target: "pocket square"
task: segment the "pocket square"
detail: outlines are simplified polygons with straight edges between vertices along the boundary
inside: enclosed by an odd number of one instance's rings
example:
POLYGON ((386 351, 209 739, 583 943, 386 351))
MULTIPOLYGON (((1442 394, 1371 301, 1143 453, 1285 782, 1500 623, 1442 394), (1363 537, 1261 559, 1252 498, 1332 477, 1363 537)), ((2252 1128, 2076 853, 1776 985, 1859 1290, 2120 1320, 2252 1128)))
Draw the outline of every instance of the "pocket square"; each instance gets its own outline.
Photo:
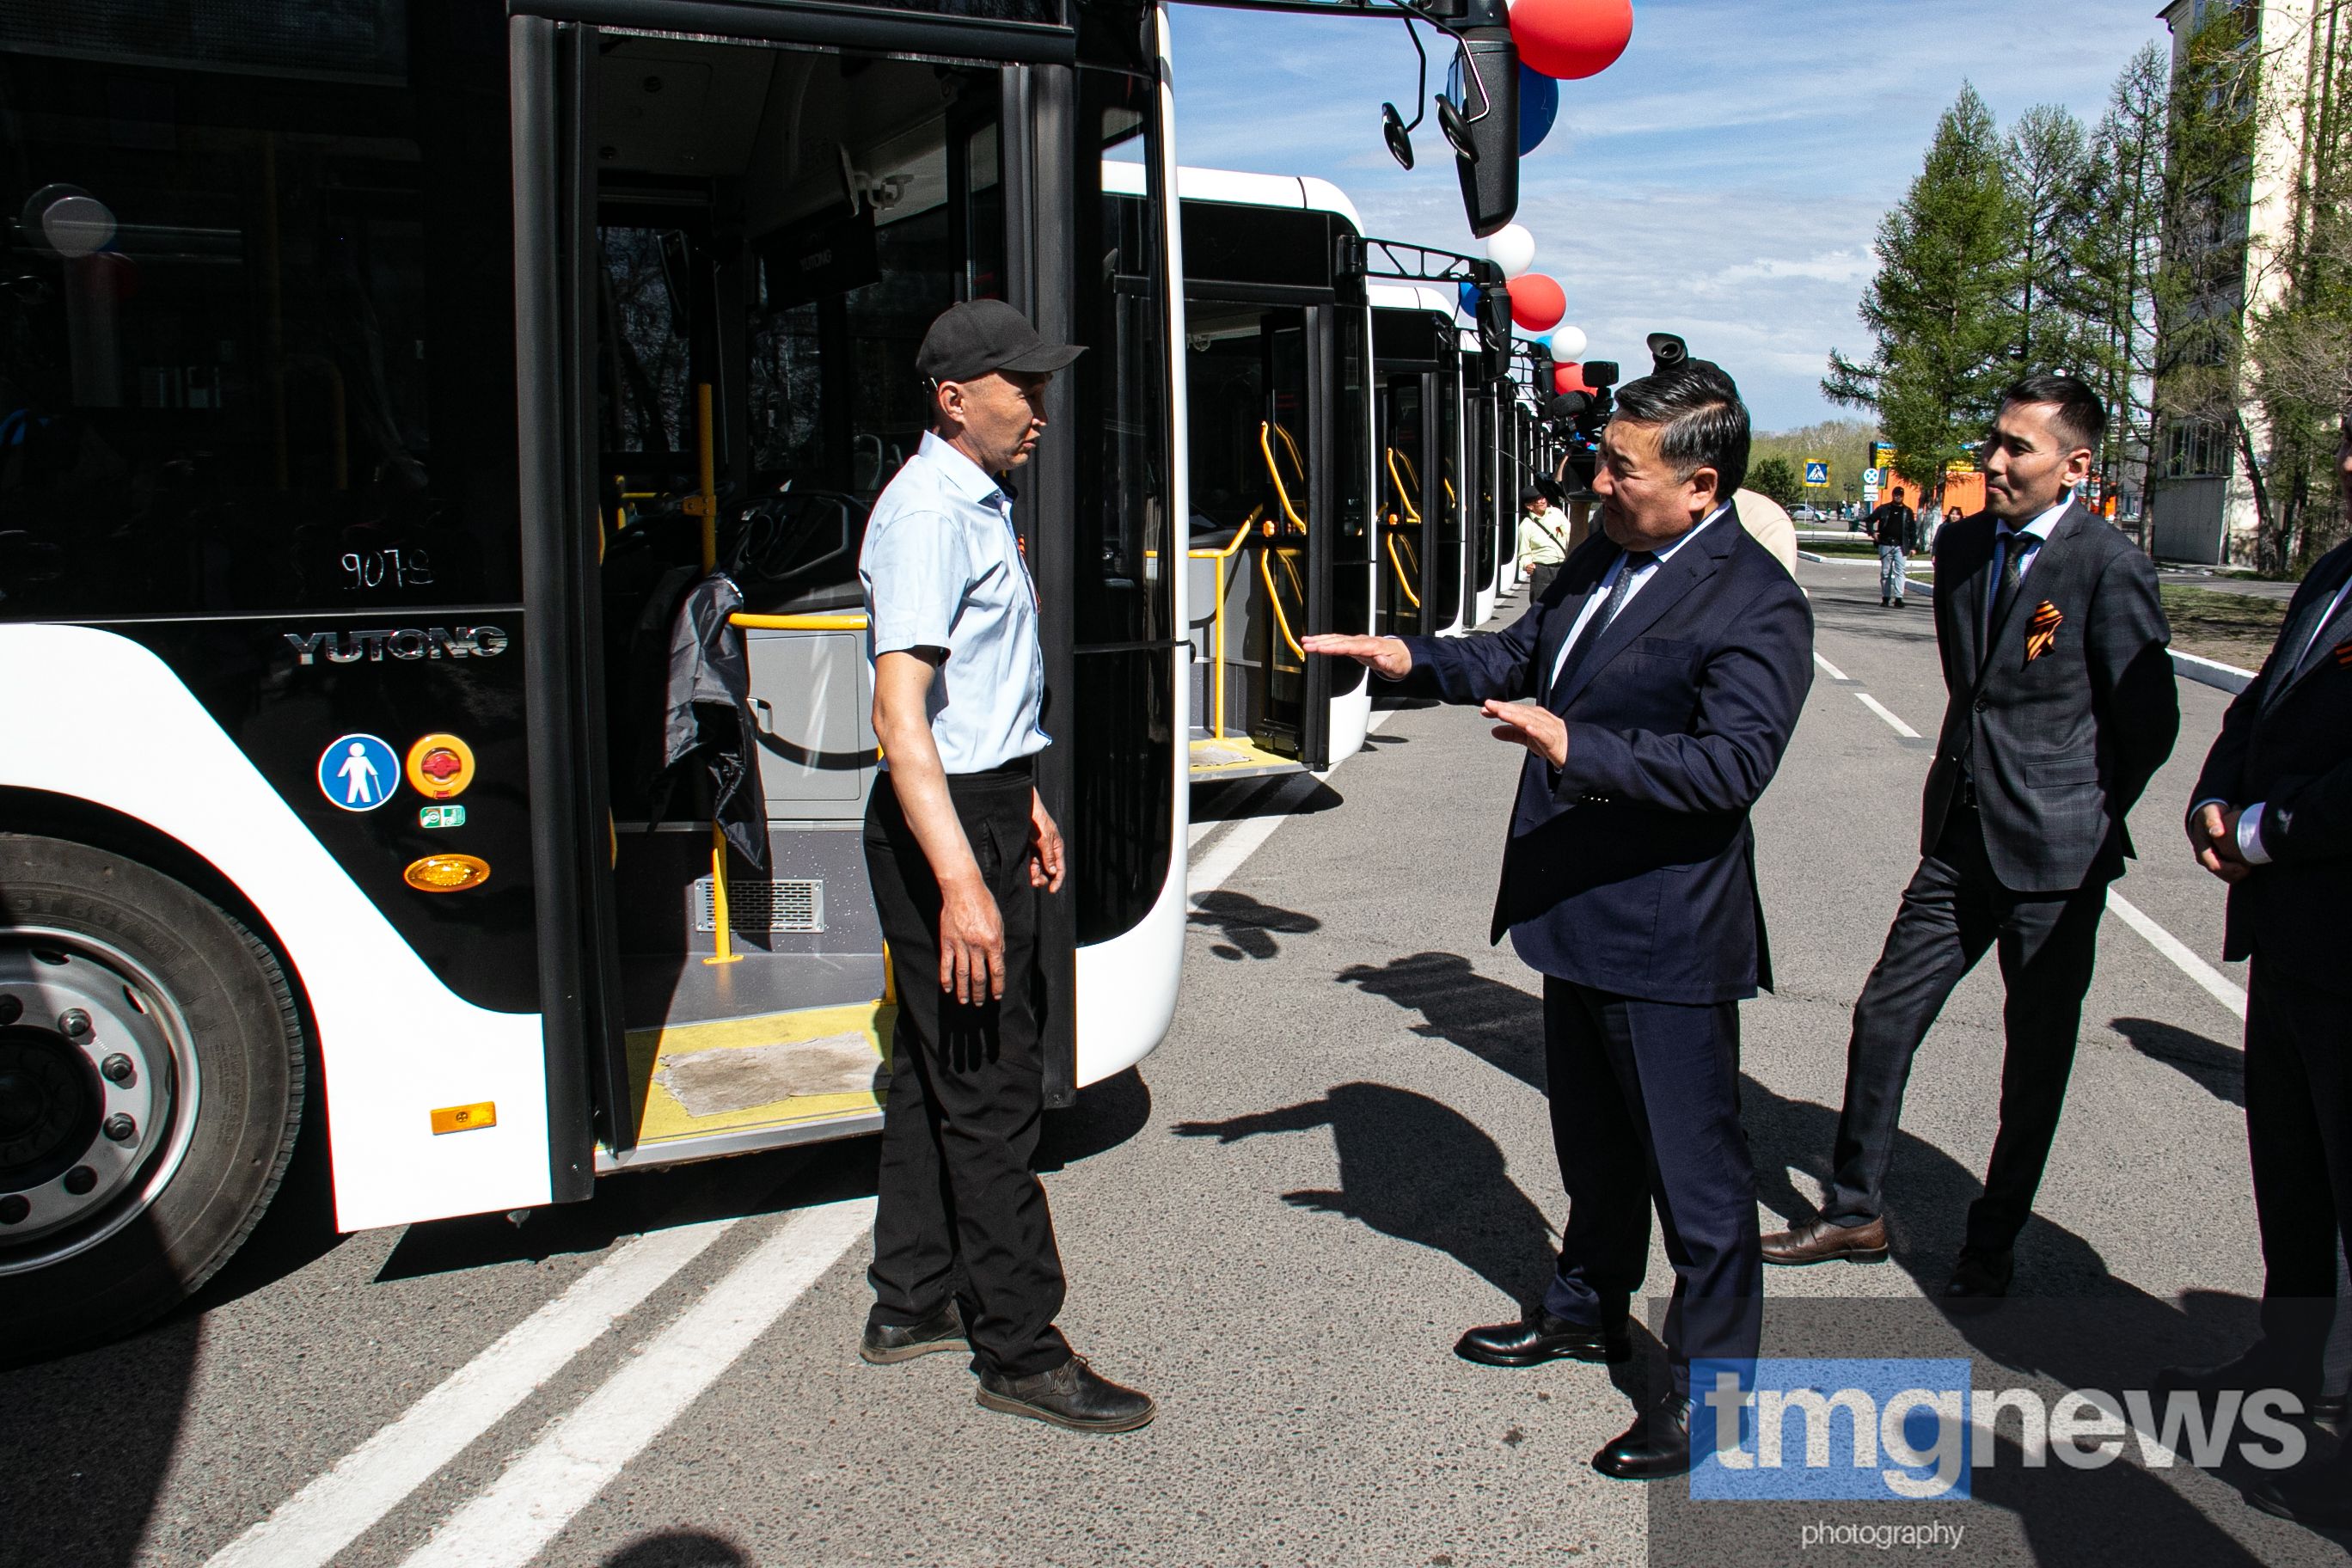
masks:
POLYGON ((2331 649, 2334 658, 2340 667, 2352 668, 2352 638, 2348 638, 2331 649))
POLYGON ((2026 643, 2026 656, 2028 664, 2049 651, 2064 617, 2053 602, 2044 600, 2032 614, 2026 643))

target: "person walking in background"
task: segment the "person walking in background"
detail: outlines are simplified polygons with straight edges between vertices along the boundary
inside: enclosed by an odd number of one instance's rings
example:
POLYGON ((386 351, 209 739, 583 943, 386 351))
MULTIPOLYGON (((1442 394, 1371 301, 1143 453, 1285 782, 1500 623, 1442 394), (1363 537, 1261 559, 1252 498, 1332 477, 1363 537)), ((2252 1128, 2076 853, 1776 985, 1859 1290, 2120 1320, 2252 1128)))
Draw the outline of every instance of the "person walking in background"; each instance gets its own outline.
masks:
MULTIPOLYGON (((2340 1250, 2352 1245, 2352 969, 2345 963, 2346 893, 2352 885, 2352 542, 2331 550, 2305 576, 2258 678, 2231 701, 2193 792, 2187 833, 2196 860, 2229 884, 2224 958, 2250 960, 2244 1054, 2245 1105, 2254 1199, 2265 1269, 2260 1339, 2250 1351, 2221 1367, 2166 1373, 2162 1384, 2217 1398, 2232 1390, 2285 1389, 2311 1406, 2319 1399, 2328 1331, 2339 1309, 2340 1250)), ((2352 1528, 2352 1442, 2329 1461, 2261 1481, 2245 1494, 2254 1507, 2317 1528, 2352 1528)), ((2352 407, 2341 423, 2336 468, 2345 502, 2352 506, 2352 407)))
POLYGON ((1948 703, 1926 784, 1919 865, 1854 1009, 1832 1182, 1819 1216, 1764 1239, 1765 1260, 1782 1266, 1884 1258, 1890 1246, 1884 1188, 1912 1060, 1951 991, 1989 949, 1996 949, 2007 993, 1999 1122, 1983 1193, 1969 1211, 1965 1244, 1943 1296, 1980 1304, 2008 1293, 2016 1239, 2031 1213, 2063 1107, 2108 887, 2133 852, 2126 816, 2173 746, 2180 718, 2153 563, 2070 495, 2089 472, 2106 417, 2092 389, 2073 376, 2038 375, 2006 391, 1984 452, 1989 512, 1945 528, 1936 553, 1935 626, 1948 703))
POLYGON ((1568 520, 1560 509, 1554 507, 1542 490, 1530 485, 1521 492, 1522 513, 1517 532, 1517 563, 1520 574, 1528 582, 1530 602, 1540 598, 1549 586, 1566 556, 1569 533, 1568 520))
POLYGON ((883 1365, 940 1352, 970 1350, 982 1406, 1084 1431, 1129 1431, 1153 1418, 1150 1398, 1097 1375, 1055 1327, 1066 1285, 1045 1194, 1033 1166, 1045 1110, 1037 951, 1040 899, 1064 884, 1064 842, 1034 786, 1034 756, 1046 748, 1037 595, 1013 523, 1006 474, 1028 461, 1043 431, 1045 386, 1084 351, 1045 342, 1013 306, 986 299, 953 305, 929 326, 914 365, 929 403, 929 430, 874 504, 859 559, 874 674, 873 724, 885 758, 869 805, 863 846, 898 1000, 879 1154, 870 1313, 859 1353, 883 1365))
POLYGON ((1898 487, 1892 491, 1891 498, 1870 514, 1871 531, 1877 547, 1881 568, 1882 607, 1903 607, 1908 552, 1917 546, 1917 517, 1906 500, 1906 492, 1898 487))
POLYGON ((1924 552, 1933 551, 1935 539, 1947 517, 1943 500, 1943 492, 1939 489, 1919 510, 1915 549, 1924 552))
POLYGON ((1801 588, 1743 528, 1732 498, 1748 466, 1749 417, 1728 374, 1694 359, 1620 388, 1592 485, 1601 500, 1601 530, 1571 553, 1554 586, 1506 631, 1435 639, 1318 635, 1304 640, 1308 654, 1352 658, 1415 692, 1482 707, 1496 737, 1526 748, 1489 939, 1509 935, 1521 959, 1542 973, 1550 1117, 1570 1211, 1552 1279, 1523 1319, 1464 1333, 1455 1353, 1486 1365, 1528 1369, 1556 1361, 1621 1362, 1631 1357, 1629 1310, 1647 1268, 1654 1205, 1676 1279, 1664 1328, 1673 1387, 1654 1391, 1631 1426, 1593 1457, 1594 1468, 1617 1479, 1653 1479, 1691 1468, 1691 1362, 1752 1365, 1759 1346, 1761 1299, 1754 1167, 1738 1116, 1738 1003, 1771 983, 1748 814, 1778 769, 1811 683, 1812 615, 1801 588))

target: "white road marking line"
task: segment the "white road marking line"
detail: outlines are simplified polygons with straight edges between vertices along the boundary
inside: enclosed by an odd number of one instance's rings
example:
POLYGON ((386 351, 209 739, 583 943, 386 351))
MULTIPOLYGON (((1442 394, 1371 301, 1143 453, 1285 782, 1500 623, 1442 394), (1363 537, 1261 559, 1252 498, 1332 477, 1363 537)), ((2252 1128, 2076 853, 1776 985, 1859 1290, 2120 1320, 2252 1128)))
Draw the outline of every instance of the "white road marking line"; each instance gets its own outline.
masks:
POLYGON ((638 1455, 686 1410, 870 1228, 875 1200, 861 1197, 802 1210, 710 1289, 709 1292, 509 1467, 489 1488, 443 1521, 425 1545, 406 1559, 404 1568, 520 1568, 530 1562, 638 1455))
POLYGON ((1187 870, 1187 894, 1192 900, 1222 887, 1322 783, 1321 775, 1304 773, 1288 777, 1261 808, 1265 814, 1240 820, 1187 870))
POLYGON ((630 1241, 515 1327, 211 1559, 212 1568, 316 1568, 332 1559, 651 1294, 739 1222, 727 1217, 651 1233, 630 1241))
POLYGON ((1819 668, 1834 680, 1844 681, 1850 679, 1839 668, 1816 651, 1813 656, 1814 661, 1819 668))
POLYGON ((1885 721, 1900 735, 1907 739, 1921 739, 1918 732, 1868 692, 1857 691, 1855 695, 1861 703, 1885 721))
POLYGON ((2202 989, 2243 1023, 2247 1016, 2247 994, 2184 943, 2110 887, 2106 896, 2106 907, 2202 989))

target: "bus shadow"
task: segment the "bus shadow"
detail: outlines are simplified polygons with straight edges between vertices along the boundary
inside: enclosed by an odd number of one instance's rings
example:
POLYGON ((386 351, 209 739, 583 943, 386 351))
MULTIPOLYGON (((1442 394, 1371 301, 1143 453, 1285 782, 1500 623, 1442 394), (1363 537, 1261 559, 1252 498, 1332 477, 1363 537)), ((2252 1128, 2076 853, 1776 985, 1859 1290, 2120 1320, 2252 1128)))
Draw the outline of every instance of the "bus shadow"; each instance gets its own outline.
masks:
MULTIPOLYGON (((1313 815, 1333 810, 1345 804, 1345 798, 1325 780, 1316 780, 1304 795, 1293 800, 1294 793, 1280 786, 1267 788, 1262 781, 1247 780, 1203 786, 1193 790, 1189 818, 1194 824, 1233 822, 1276 816, 1313 815)), ((1294 773, 1283 776, 1281 784, 1310 775, 1294 773)))

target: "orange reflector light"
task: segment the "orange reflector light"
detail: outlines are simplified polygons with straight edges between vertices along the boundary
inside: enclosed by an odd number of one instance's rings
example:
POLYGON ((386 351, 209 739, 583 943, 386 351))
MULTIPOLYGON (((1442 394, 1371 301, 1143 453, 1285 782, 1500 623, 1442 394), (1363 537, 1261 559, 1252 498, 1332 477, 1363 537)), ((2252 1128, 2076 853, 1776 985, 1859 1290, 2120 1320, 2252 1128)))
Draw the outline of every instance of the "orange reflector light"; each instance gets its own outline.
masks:
POLYGON ((497 1123, 495 1102, 487 1102, 433 1109, 430 1113, 432 1131, 437 1135, 495 1127, 497 1123))
POLYGON ((491 871, 488 863, 476 856, 457 854, 436 854, 424 857, 408 865, 402 875, 409 885, 422 891, 446 893, 466 890, 480 886, 488 879, 491 871))

